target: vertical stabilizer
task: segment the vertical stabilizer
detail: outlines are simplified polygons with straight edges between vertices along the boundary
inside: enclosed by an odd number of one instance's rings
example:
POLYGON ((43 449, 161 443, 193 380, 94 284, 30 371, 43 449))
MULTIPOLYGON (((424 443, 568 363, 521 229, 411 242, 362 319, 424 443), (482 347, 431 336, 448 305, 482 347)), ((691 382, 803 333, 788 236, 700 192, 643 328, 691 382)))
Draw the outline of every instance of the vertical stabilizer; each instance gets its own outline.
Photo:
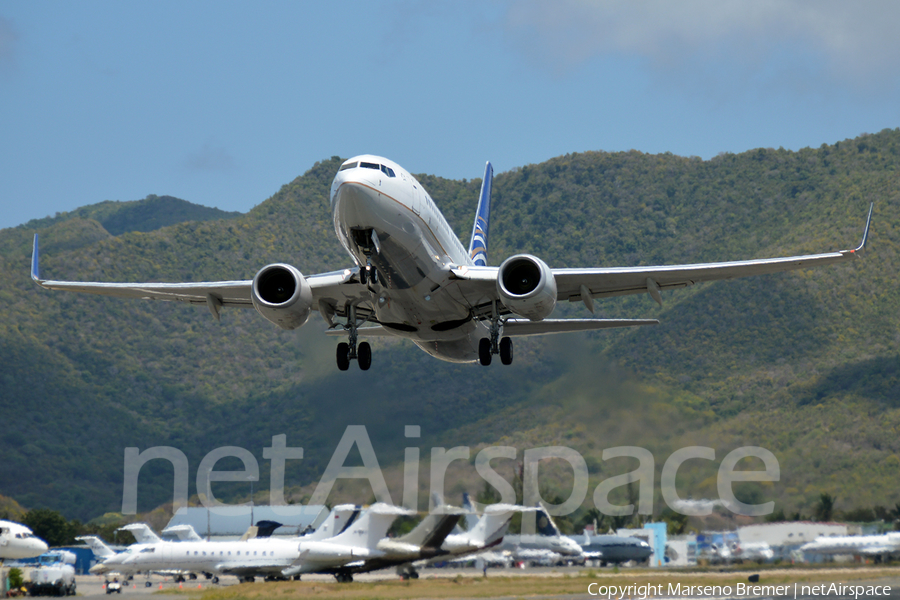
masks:
POLYGON ((84 542, 90 547, 96 557, 101 560, 104 560, 114 555, 116 553, 110 548, 97 536, 79 536, 74 539, 84 542))
POLYGON ((161 538, 155 534, 147 524, 143 523, 132 523, 117 529, 131 532, 138 543, 153 543, 160 542, 161 538))
POLYGON ((469 248, 469 256, 475 266, 487 266, 487 261, 490 205, 493 171, 491 163, 487 161, 485 172, 479 197, 479 201, 469 248))
POLYGON ((562 535, 552 518, 541 502, 538 506, 537 517, 537 533, 540 535, 553 537, 562 535))
POLYGON ((415 512, 382 503, 375 503, 357 519, 354 524, 347 528, 341 533, 327 541, 334 544, 374 549, 380 539, 386 536, 388 530, 395 519, 400 516, 416 514, 415 512))
POLYGON ((473 530, 478 523, 479 517, 471 501, 471 499, 468 493, 464 491, 463 496, 463 508, 466 512, 465 519, 467 531, 473 530))

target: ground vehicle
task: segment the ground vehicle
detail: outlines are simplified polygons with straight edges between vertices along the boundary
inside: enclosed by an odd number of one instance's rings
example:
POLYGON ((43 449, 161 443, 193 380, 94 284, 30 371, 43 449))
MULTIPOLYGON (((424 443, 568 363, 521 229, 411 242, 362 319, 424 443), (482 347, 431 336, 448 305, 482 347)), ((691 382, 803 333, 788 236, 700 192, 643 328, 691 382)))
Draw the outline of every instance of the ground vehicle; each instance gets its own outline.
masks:
POLYGON ((74 565, 76 558, 75 554, 65 551, 52 551, 38 556, 38 566, 30 571, 28 589, 30 596, 49 595, 61 596, 76 594, 75 572, 74 565))
POLYGON ((106 590, 106 594, 117 593, 121 594, 121 589, 122 587, 120 582, 116 579, 111 582, 107 581, 105 586, 106 590))

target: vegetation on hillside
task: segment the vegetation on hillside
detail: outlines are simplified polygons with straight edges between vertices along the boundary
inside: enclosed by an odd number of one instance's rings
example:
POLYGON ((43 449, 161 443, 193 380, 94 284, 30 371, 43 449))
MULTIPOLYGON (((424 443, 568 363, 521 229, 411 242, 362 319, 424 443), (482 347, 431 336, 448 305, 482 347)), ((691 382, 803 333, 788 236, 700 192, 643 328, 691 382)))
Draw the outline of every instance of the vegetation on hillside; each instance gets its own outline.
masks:
MULTIPOLYGON (((32 233, 41 230, 42 274, 57 279, 186 281, 251 278, 263 264, 288 261, 307 274, 341 267, 350 261, 334 237, 327 192, 341 159, 322 161, 245 215, 220 220, 179 222, 151 231, 110 228, 109 206, 84 207, 58 218, 0 231, 0 414, 16 425, 0 438, 0 490, 29 508, 50 508, 84 520, 121 508, 125 447, 174 446, 189 458, 191 486, 202 456, 221 445, 245 447, 256 456, 262 473, 256 491, 267 489, 269 463, 262 455, 274 435, 287 434, 287 445, 304 447, 304 459, 288 461, 286 481, 307 499, 348 425, 365 425, 398 503, 404 449, 414 441, 421 450, 421 498, 427 498, 430 447, 470 446, 509 445, 519 450, 550 445, 569 446, 586 456, 593 491, 599 481, 635 468, 627 459, 601 460, 603 449, 623 445, 648 447, 656 460, 655 511, 662 512, 658 473, 675 448, 698 445, 715 448, 716 462, 690 461, 679 470, 678 491, 683 497, 717 498, 716 467, 727 452, 742 445, 762 446, 776 454, 782 471, 779 482, 746 485, 745 499, 775 500, 777 511, 806 511, 825 492, 837 498, 836 511, 894 505, 900 464, 900 400, 898 266, 900 130, 887 131, 799 152, 763 149, 705 160, 635 152, 571 154, 495 176, 489 257, 494 265, 515 252, 532 252, 554 267, 654 264, 740 259, 850 248, 859 242, 869 201, 876 203, 869 248, 856 264, 692 287, 665 294, 662 309, 646 296, 596 302, 600 317, 659 317, 659 327, 517 340, 516 363, 508 368, 440 363, 404 341, 375 339, 372 371, 339 373, 333 364, 334 345, 316 314, 300 332, 283 332, 251 311, 227 310, 217 324, 203 308, 48 292, 35 287, 28 277, 32 233), (421 425, 421 440, 405 439, 403 425, 421 425)), ((460 237, 466 242, 480 182, 419 176, 460 237)), ((154 460, 140 472, 139 510, 148 510, 172 499, 172 467, 154 460)), ((447 494, 481 488, 471 461, 457 461, 448 471, 447 494)), ((571 471, 542 468, 550 492, 567 498, 571 471)), ((223 500, 247 497, 249 485, 222 482, 213 488, 223 500)), ((586 316, 579 304, 558 307, 562 315, 586 316)), ((240 467, 228 459, 216 465, 221 471, 240 467)), ((496 468, 512 477, 515 460, 496 468)), ((626 489, 610 498, 627 504, 626 489)))

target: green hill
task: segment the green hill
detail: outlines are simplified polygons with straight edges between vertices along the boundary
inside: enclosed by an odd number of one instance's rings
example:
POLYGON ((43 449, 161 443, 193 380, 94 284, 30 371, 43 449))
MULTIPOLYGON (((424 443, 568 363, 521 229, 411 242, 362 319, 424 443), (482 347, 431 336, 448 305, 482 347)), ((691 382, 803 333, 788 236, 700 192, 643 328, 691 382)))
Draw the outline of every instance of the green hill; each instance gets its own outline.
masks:
MULTIPOLYGON (((732 448, 749 444, 770 449, 781 463, 781 482, 747 485, 746 498, 774 499, 785 511, 804 510, 824 491, 837 496, 839 508, 895 503, 893 484, 900 469, 897 269, 900 130, 887 131, 799 152, 765 149, 707 160, 634 152, 572 154, 495 177, 490 256, 494 265, 513 252, 532 252, 554 267, 635 265, 741 259, 849 248, 859 242, 869 201, 876 202, 869 248, 856 264, 692 287, 665 295, 662 309, 646 296, 596 302, 602 317, 659 317, 658 328, 518 340, 513 367, 442 364, 402 341, 376 340, 372 371, 339 373, 333 364, 334 340, 321 335, 325 324, 316 316, 299 332, 282 332, 251 311, 228 310, 217 324, 206 311, 175 304, 117 300, 42 291, 28 277, 30 236, 41 228, 43 275, 59 279, 179 281, 250 278, 264 264, 289 261, 306 274, 339 268, 350 262, 332 233, 327 191, 341 159, 322 161, 245 215, 219 220, 181 222, 150 231, 111 228, 106 208, 70 212, 74 217, 0 231, 0 365, 0 411, 11 425, 0 440, 0 491, 28 507, 50 507, 82 520, 121 509, 124 447, 175 446, 190 458, 191 485, 202 456, 224 445, 245 447, 258 458, 263 475, 255 490, 267 489, 267 464, 262 451, 278 433, 305 450, 303 460, 289 461, 286 481, 308 493, 327 463, 347 425, 366 425, 381 463, 396 473, 406 445, 403 425, 422 425, 422 485, 427 487, 430 447, 513 445, 519 450, 548 445, 567 445, 585 454, 593 483, 635 467, 627 460, 601 462, 601 450, 620 445, 643 446, 654 452, 659 502, 658 471, 674 449, 690 445, 712 445, 718 462, 732 448)), ((419 177, 463 240, 467 240, 480 181, 454 181, 424 174, 419 177)), ((138 507, 144 511, 172 499, 172 468, 151 463, 142 471, 138 507)), ((692 460, 679 471, 681 495, 716 498, 715 465, 692 460)), ((474 468, 462 462, 451 471, 448 493, 472 485, 474 468)), ((213 488, 221 498, 247 496, 248 485, 222 483, 213 488)), ((547 483, 565 496, 565 469, 550 470, 547 483)), ((559 307, 561 314, 584 316, 579 304, 559 307)))

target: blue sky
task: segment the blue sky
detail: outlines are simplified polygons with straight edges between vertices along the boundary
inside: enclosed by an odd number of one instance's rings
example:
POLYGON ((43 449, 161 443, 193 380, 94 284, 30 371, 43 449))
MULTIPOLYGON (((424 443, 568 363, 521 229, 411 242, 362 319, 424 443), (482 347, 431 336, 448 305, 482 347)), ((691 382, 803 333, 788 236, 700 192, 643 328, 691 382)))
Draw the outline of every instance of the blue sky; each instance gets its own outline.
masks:
POLYGON ((369 152, 390 157, 411 171, 461 179, 481 177, 484 161, 491 159, 498 173, 570 152, 636 150, 708 157, 760 147, 812 147, 900 125, 900 3, 769 0, 608 1, 380 1, 354 2, 104 1, 64 2, 5 0, 0 11, 0 229, 103 200, 132 200, 163 193, 224 210, 248 211, 321 159, 369 152))

